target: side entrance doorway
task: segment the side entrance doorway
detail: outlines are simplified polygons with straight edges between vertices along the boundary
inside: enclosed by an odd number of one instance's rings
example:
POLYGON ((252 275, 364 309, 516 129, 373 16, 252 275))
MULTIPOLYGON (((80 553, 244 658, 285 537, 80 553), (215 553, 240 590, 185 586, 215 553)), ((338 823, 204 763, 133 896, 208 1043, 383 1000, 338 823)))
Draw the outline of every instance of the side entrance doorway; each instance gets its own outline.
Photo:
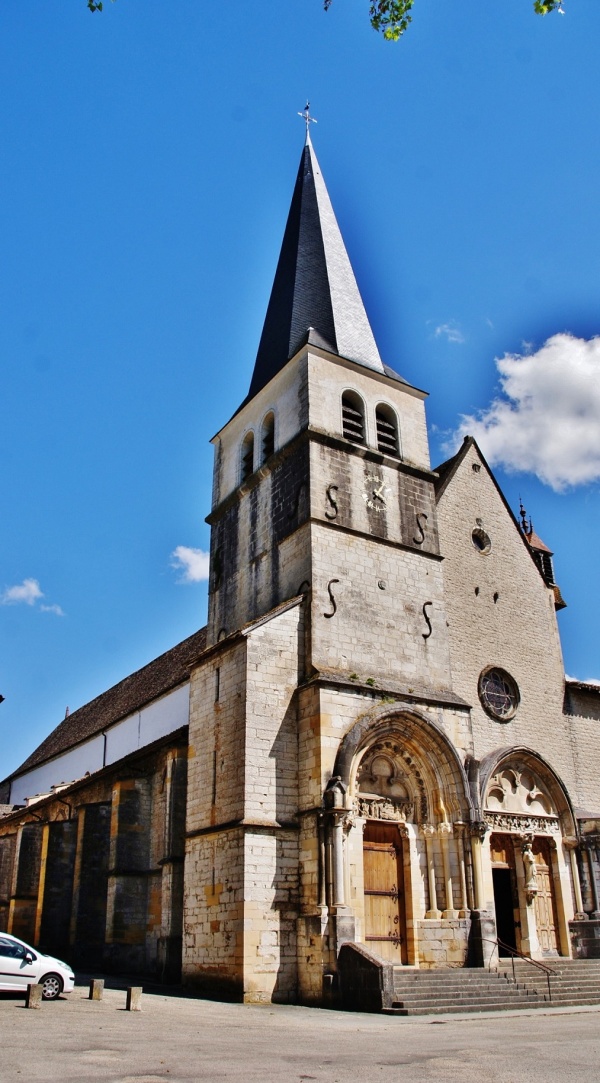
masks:
POLYGON ((396 824, 374 821, 367 821, 364 834, 363 855, 365 926, 365 941, 376 954, 393 963, 402 964, 407 963, 406 918, 404 883, 403 841, 396 824))
POLYGON ((556 956, 560 954, 556 900, 552 861, 552 849, 550 840, 542 836, 535 837, 524 848, 529 853, 528 866, 524 871, 525 881, 519 890, 516 871, 515 848, 523 849, 523 837, 500 833, 493 833, 490 839, 490 849, 496 918, 497 938, 504 943, 499 945, 499 956, 510 956, 510 948, 530 954, 527 945, 535 946, 543 955, 556 956), (526 926, 521 930, 521 920, 526 921, 526 926))
POLYGON ((499 956, 508 956, 512 953, 507 949, 520 950, 517 934, 519 927, 518 915, 519 909, 513 840, 509 835, 493 834, 490 840, 490 849, 496 918, 496 928, 498 940, 502 942, 499 946, 499 956))

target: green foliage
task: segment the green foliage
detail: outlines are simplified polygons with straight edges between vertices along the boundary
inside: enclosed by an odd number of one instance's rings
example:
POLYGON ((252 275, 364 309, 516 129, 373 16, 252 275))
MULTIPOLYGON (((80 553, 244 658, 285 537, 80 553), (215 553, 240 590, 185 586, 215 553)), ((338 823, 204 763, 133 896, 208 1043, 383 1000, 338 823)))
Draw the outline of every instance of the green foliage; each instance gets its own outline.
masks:
MULTIPOLYGON (((396 41, 404 34, 412 20, 411 12, 415 0, 369 0, 369 14, 371 25, 377 32, 381 33, 385 40, 396 41)), ((555 10, 562 11, 562 0, 534 0, 533 5, 536 14, 545 15, 555 10)), ((103 0, 86 0, 88 9, 92 12, 103 11, 103 0)), ((323 0, 324 10, 328 10, 334 0, 323 0)))
MULTIPOLYGON (((396 41, 403 35, 408 28, 412 20, 411 12, 414 4, 414 0, 369 0, 369 12, 371 25, 374 29, 382 34, 385 40, 396 41)), ((562 11, 562 0, 534 0, 533 6, 536 13, 544 15, 556 10, 562 11)), ((323 0, 325 10, 329 9, 333 0, 323 0)))
POLYGON ((381 32, 385 40, 396 41, 405 32, 412 20, 410 13, 413 6, 414 0, 370 0, 370 21, 372 26, 376 31, 381 32))

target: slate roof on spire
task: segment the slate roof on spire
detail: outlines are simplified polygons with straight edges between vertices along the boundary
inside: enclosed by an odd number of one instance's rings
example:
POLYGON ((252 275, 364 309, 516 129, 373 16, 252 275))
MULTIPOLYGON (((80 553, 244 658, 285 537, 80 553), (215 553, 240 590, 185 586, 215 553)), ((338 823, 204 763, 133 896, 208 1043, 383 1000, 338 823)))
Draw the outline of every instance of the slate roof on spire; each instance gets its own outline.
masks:
POLYGON ((382 363, 311 141, 309 133, 303 150, 248 397, 252 398, 287 362, 307 339, 309 328, 312 341, 319 341, 326 349, 381 373, 392 374, 382 363))

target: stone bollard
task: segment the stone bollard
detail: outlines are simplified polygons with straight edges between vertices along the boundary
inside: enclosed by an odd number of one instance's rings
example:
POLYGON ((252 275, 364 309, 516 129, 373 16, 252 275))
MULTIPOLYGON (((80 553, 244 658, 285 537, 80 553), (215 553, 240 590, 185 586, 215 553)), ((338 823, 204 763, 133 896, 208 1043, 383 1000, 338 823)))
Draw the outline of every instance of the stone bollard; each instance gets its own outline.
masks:
POLYGON ((27 1008, 38 1009, 41 1007, 42 1001, 43 985, 39 984, 28 984, 27 988, 26 1005, 27 1008))
POLYGON ((140 1011, 141 1007, 142 987, 128 987, 127 992, 126 1011, 140 1011))
POLYGON ((104 979, 91 979, 89 986, 89 1000, 99 1001, 102 1000, 104 988, 104 979))

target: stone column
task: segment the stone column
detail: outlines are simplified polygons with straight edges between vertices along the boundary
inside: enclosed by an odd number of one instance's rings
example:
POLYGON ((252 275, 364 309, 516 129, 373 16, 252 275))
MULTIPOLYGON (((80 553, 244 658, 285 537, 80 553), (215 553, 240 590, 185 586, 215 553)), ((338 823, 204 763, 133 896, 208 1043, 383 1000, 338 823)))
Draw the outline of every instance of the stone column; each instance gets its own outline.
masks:
POLYGON ((465 824, 461 822, 455 822, 454 829, 458 851, 460 894, 460 907, 458 915, 460 919, 468 916, 468 903, 464 838, 465 824))
POLYGON ((441 919, 441 913, 437 905, 437 895, 435 873, 433 838, 436 833, 436 828, 432 825, 423 825, 423 833, 425 838, 429 895, 429 908, 425 915, 425 919, 441 919))
POLYGON ((579 871, 577 861, 577 854, 578 840, 575 838, 566 839, 566 837, 563 842, 569 853, 572 881, 575 898, 576 912, 573 919, 577 921, 587 920, 588 916, 583 909, 583 903, 579 871))
POLYGON ((333 826, 333 904, 336 908, 345 906, 344 874, 344 856, 343 852, 344 836, 344 825, 345 811, 341 810, 334 813, 333 826))
POLYGON ((325 829, 323 814, 319 813, 317 818, 318 830, 318 906, 324 909, 327 903, 326 888, 326 852, 325 829))
POLYGON ((480 910, 485 909, 485 901, 483 895, 482 843, 484 837, 487 830, 487 825, 482 821, 471 825, 471 844, 473 871, 474 891, 474 910, 480 910))
POLYGON ((600 919, 600 911, 598 893, 598 887, 595 874, 594 863, 594 848, 592 843, 586 841, 585 844, 589 873, 593 907, 591 917, 594 921, 600 919))
POLYGON ((444 822, 439 825, 439 831, 441 842, 442 855, 444 878, 446 907, 443 912, 442 916, 446 919, 457 919, 458 913, 454 906, 454 894, 450 860, 449 843, 453 833, 452 823, 444 822))

